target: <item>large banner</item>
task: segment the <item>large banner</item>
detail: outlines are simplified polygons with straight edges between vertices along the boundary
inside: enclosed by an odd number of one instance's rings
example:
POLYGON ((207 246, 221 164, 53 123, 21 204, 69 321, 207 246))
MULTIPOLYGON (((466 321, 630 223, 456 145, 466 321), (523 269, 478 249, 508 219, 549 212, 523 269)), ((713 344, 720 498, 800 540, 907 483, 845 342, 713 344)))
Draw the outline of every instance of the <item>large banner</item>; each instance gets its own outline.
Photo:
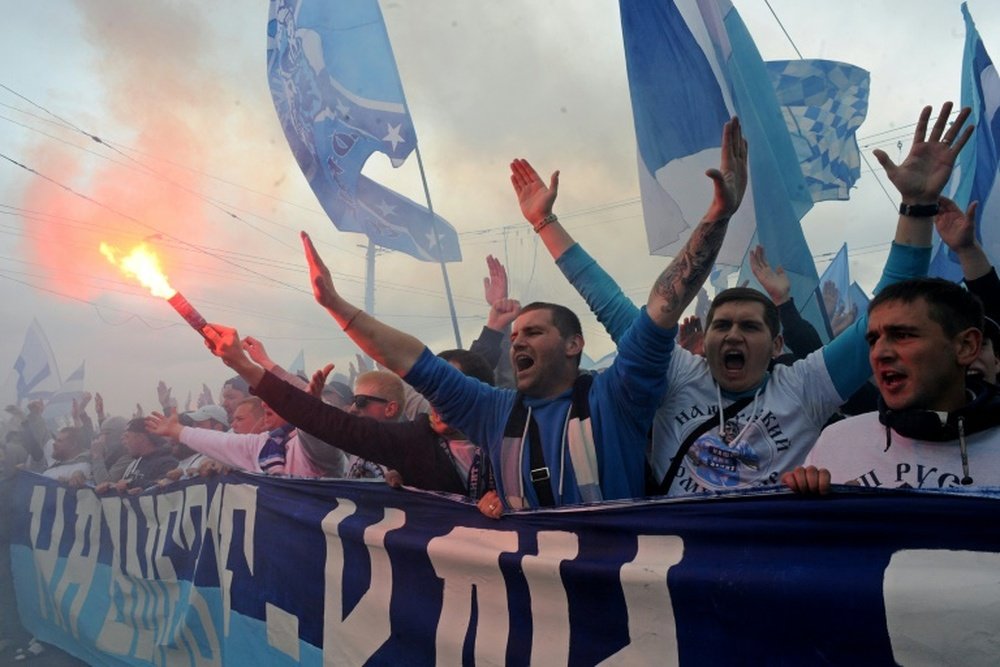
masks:
POLYGON ((492 521, 464 502, 373 483, 277 479, 238 474, 207 482, 190 482, 136 497, 98 498, 90 489, 76 490, 23 472, 17 480, 12 553, 19 607, 27 629, 94 665, 476 665, 995 664, 1000 654, 1000 509, 997 499, 908 492, 844 493, 818 500, 771 493, 698 500, 606 504, 595 507, 521 513, 492 521))

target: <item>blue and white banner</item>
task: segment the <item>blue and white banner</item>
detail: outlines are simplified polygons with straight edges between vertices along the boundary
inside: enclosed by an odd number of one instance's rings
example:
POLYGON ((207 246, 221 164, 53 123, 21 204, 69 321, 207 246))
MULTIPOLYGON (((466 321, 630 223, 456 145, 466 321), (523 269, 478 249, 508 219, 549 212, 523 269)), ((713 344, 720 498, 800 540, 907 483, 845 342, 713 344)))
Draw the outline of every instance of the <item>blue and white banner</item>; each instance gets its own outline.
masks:
POLYGON ((196 480, 135 497, 97 497, 91 489, 75 490, 24 472, 16 480, 11 552, 19 607, 25 626, 34 634, 95 665, 318 665, 601 664, 713 665, 808 664, 994 664, 1000 652, 1000 499, 911 492, 843 493, 819 500, 776 494, 635 503, 521 513, 490 521, 471 505, 433 495, 396 490, 379 483, 279 479, 239 474, 204 483, 196 480))
MULTIPOLYGON (((997 222, 1000 211, 1000 181, 997 177, 1000 166, 1000 77, 986 50, 966 4, 961 5, 966 31, 961 81, 961 102, 963 107, 971 107, 972 113, 968 122, 976 126, 973 137, 960 154, 947 189, 947 193, 964 211, 974 200, 979 202, 976 224, 976 234, 991 263, 995 266, 1000 262, 1000 226, 997 222)), ((934 256, 929 274, 958 282, 964 275, 957 257, 938 237, 934 256)))
POLYGON ((360 175, 364 164, 374 152, 384 153, 395 167, 401 165, 416 146, 416 137, 378 0, 345 0, 334 3, 317 0, 271 0, 268 27, 268 76, 273 99, 282 127, 298 164, 328 216, 339 230, 364 233, 376 244, 407 253, 423 261, 460 261, 457 236, 450 224, 423 207, 360 175))

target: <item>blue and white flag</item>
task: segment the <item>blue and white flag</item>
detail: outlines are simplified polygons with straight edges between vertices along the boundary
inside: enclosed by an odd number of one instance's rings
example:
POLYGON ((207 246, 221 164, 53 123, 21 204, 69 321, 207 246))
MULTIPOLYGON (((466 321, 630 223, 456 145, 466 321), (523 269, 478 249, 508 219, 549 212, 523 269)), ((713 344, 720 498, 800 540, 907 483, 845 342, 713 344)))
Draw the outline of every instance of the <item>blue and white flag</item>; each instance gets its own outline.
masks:
MULTIPOLYGON (((457 244, 457 235, 451 240, 434 243, 436 225, 437 237, 448 237, 451 226, 412 201, 387 225, 396 227, 386 233, 385 215, 372 214, 392 192, 365 179, 360 172, 373 152, 385 153, 395 167, 401 165, 416 146, 416 137, 383 19, 377 0, 349 0, 332 4, 318 0, 271 0, 268 28, 268 75, 274 104, 293 153, 325 212, 339 230, 366 233, 377 244, 408 253, 424 261, 440 261, 439 245, 457 244), (401 227, 409 231, 406 242, 392 242, 402 235, 401 227)), ((459 261, 460 253, 445 252, 444 261, 459 261)))
POLYGON ((454 262, 462 260, 457 230, 441 216, 432 213, 425 207, 361 175, 358 180, 358 196, 355 206, 344 208, 345 223, 355 227, 366 234, 376 245, 403 252, 423 261, 436 261, 454 262))
POLYGON ((849 198, 849 190, 860 177, 861 158, 855 134, 867 115, 870 78, 868 72, 855 66, 835 61, 804 59, 787 61, 770 61, 765 63, 769 73, 806 181, 814 202, 829 200, 845 200, 849 198))
POLYGON ((811 304, 817 304, 822 317, 823 329, 818 329, 822 339, 827 341, 835 337, 856 319, 861 304, 855 305, 852 300, 847 244, 844 243, 822 275, 810 300, 799 309, 804 312, 811 304))
POLYGON ((72 373, 66 379, 52 396, 46 405, 44 413, 45 420, 54 431, 53 424, 58 427, 72 425, 72 409, 74 401, 81 401, 85 393, 84 387, 85 375, 85 362, 81 362, 80 366, 72 373))
MULTIPOLYGON (((1000 226, 996 223, 1000 210, 1000 179, 997 178, 1000 152, 1000 77, 985 48, 965 3, 961 6, 966 28, 966 34, 961 81, 961 105, 973 109, 968 121, 976 126, 973 137, 960 154, 946 192, 964 211, 972 201, 979 201, 976 223, 978 238, 992 265, 996 266, 1000 260, 1000 226)), ((958 282, 964 277, 957 256, 938 238, 935 254, 930 267, 929 274, 958 282)))
POLYGON ((803 304, 816 285, 817 273, 799 223, 816 198, 827 198, 830 191, 844 192, 853 181, 849 144, 865 107, 857 101, 865 95, 864 72, 843 64, 808 61, 799 67, 777 66, 772 73, 762 60, 749 33, 729 0, 663 0, 655 2, 626 2, 619 2, 639 153, 640 182, 649 247, 652 254, 676 255, 711 201, 712 185, 703 172, 718 165, 722 126, 731 115, 738 115, 749 144, 750 184, 743 205, 731 222, 717 264, 740 267, 756 237, 766 249, 771 263, 782 266, 792 279, 792 297, 803 304), (848 104, 826 98, 847 89, 848 104), (775 79, 783 94, 784 108, 775 92, 775 79), (789 134, 789 125, 796 127, 795 139, 789 134))
POLYGON ((14 370, 17 376, 16 389, 18 403, 39 399, 48 400, 62 384, 57 364, 48 341, 38 320, 34 318, 28 329, 20 352, 14 363, 14 370))
POLYGON ((860 286, 857 282, 852 282, 850 288, 850 295, 851 303, 857 305, 860 312, 866 312, 870 299, 870 298, 860 286))

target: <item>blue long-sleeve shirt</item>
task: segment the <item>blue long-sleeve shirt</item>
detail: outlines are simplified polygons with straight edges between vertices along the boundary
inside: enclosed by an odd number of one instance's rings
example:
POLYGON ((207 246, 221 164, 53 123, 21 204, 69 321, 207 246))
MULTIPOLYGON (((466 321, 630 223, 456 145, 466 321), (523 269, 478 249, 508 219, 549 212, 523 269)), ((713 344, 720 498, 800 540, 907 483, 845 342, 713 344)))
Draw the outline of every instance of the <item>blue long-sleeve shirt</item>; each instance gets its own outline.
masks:
MULTIPOLYGON (((665 388, 666 373, 677 328, 666 330, 657 326, 643 310, 637 309, 632 324, 621 336, 618 357, 611 367, 595 377, 588 398, 601 493, 604 499, 640 498, 644 492, 644 458, 653 417, 665 388)), ((487 449, 494 465, 499 495, 505 499, 501 447, 504 431, 517 397, 514 390, 493 388, 466 376, 425 349, 405 379, 434 405, 445 422, 463 432, 473 442, 487 449)), ((539 426, 545 461, 550 470, 550 481, 557 504, 573 504, 582 500, 563 437, 563 426, 571 404, 570 391, 560 396, 544 399, 526 398, 525 402, 539 426)), ((530 506, 539 506, 529 478, 530 457, 525 455, 521 469, 524 491, 530 506)), ((524 447, 537 446, 529 440, 524 447)))

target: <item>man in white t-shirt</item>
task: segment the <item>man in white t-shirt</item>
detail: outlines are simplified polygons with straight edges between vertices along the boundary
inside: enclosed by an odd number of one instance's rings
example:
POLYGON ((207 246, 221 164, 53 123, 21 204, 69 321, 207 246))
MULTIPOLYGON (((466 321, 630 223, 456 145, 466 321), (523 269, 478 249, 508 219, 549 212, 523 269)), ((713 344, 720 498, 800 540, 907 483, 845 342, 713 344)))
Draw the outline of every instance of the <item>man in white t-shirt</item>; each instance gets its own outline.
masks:
POLYGON ((946 488, 967 485, 1000 486, 1000 393, 996 386, 966 374, 979 354, 983 336, 984 317, 981 301, 958 285, 945 280, 924 278, 905 281, 885 288, 870 304, 866 339, 870 346, 869 359, 881 397, 879 411, 853 417, 826 428, 807 458, 806 465, 785 474, 782 479, 789 488, 802 493, 829 493, 831 481, 875 488, 946 488))

